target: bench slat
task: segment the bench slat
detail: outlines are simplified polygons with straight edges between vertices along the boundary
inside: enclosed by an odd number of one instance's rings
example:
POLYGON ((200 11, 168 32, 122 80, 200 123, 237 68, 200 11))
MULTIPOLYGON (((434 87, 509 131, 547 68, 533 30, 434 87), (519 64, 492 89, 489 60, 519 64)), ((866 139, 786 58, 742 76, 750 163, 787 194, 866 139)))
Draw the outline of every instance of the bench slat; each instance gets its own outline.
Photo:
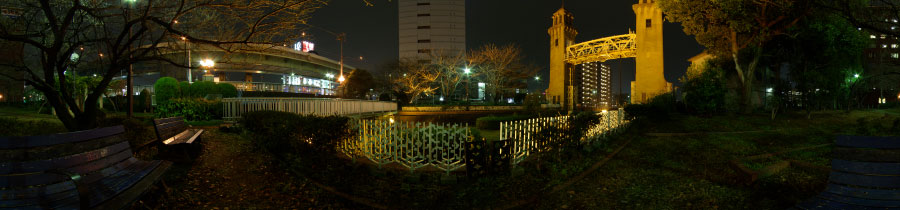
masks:
POLYGON ((97 205, 117 195, 131 187, 142 179, 159 165, 161 161, 139 161, 127 169, 121 171, 110 178, 102 179, 94 183, 89 184, 89 189, 90 195, 88 196, 91 206, 97 205))
POLYGON ((892 149, 900 149, 900 138, 896 137, 885 137, 863 136, 838 136, 836 142, 836 146, 844 147, 865 148, 892 149))
POLYGON ((900 191, 896 190, 870 189, 864 188, 860 188, 829 183, 826 188, 825 192, 846 196, 849 196, 866 199, 894 200, 900 200, 900 191))
POLYGON ((900 176, 878 176, 864 175, 832 171, 829 177, 829 181, 831 182, 848 185, 862 186, 866 187, 885 188, 900 188, 900 176))
POLYGON ((57 193, 45 195, 40 197, 36 197, 23 199, 9 200, 0 200, 0 208, 16 208, 20 207, 33 205, 37 203, 46 202, 44 203, 62 200, 72 197, 78 197, 78 191, 73 189, 71 190, 65 191, 57 193))
POLYGON ((110 146, 82 153, 54 159, 23 162, 0 163, 0 175, 9 174, 28 173, 44 171, 55 168, 66 168, 82 164, 86 162, 93 161, 110 155, 119 153, 122 151, 130 148, 128 142, 123 142, 110 146))
POLYGON ((170 145, 175 144, 187 143, 188 144, 193 143, 193 142, 202 132, 202 130, 196 129, 189 129, 174 136, 174 140, 166 144, 170 145))
POLYGON ((41 136, 11 137, 0 137, 0 149, 18 149, 53 145, 67 143, 72 143, 95 139, 121 134, 125 131, 123 126, 119 125, 120 126, 115 126, 82 131, 41 136))
POLYGON ((863 206, 876 207, 900 207, 900 200, 880 200, 859 198, 828 193, 826 192, 819 195, 821 198, 839 202, 844 203, 863 206))
POLYGON ((885 208, 876 208, 856 205, 844 203, 823 199, 817 196, 811 199, 801 202, 796 205, 797 208, 809 210, 818 209, 844 209, 865 210, 882 210, 885 208))
POLYGON ((155 124, 163 124, 178 121, 183 121, 183 117, 172 117, 168 118, 158 118, 153 120, 155 124))
POLYGON ((69 190, 74 190, 76 185, 72 182, 61 182, 55 184, 47 185, 43 187, 37 187, 14 189, 10 189, 0 190, 0 200, 10 200, 31 198, 35 197, 39 197, 40 195, 53 194, 69 190))
POLYGON ((900 149, 869 149, 857 148, 835 147, 833 150, 834 158, 854 161, 865 162, 885 162, 900 163, 900 149))
POLYGON ((64 198, 60 200, 51 200, 49 201, 45 200, 38 203, 33 203, 28 206, 22 206, 13 208, 18 210, 23 209, 35 209, 39 210, 50 209, 80 209, 80 200, 78 196, 72 196, 70 197, 64 198))
POLYGON ((900 175, 900 163, 887 163, 865 162, 850 161, 846 160, 837 159, 833 159, 831 163, 832 169, 847 172, 862 174, 885 175, 900 175))

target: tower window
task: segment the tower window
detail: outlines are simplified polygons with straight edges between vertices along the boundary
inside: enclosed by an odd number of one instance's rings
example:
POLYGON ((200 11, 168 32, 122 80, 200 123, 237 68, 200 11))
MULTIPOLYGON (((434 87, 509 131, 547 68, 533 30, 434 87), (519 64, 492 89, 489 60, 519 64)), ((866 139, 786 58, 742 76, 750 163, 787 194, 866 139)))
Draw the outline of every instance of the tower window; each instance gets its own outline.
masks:
POLYGON ((429 49, 420 49, 419 48, 418 53, 429 53, 432 51, 429 49))
POLYGON ((432 27, 428 26, 418 26, 417 29, 429 29, 432 27))
POLYGON ((421 3, 417 3, 417 6, 427 6, 431 4, 428 2, 423 2, 421 3))
POLYGON ((649 28, 652 26, 652 20, 650 19, 646 19, 646 27, 649 28))
POLYGON ((426 39, 422 40, 418 40, 418 43, 431 43, 431 40, 429 39, 426 39))
POLYGON ((421 17, 426 16, 430 16, 430 14, 426 14, 428 13, 424 14, 417 14, 417 16, 421 17))
POLYGON ((558 46, 558 39, 555 39, 555 46, 558 46))

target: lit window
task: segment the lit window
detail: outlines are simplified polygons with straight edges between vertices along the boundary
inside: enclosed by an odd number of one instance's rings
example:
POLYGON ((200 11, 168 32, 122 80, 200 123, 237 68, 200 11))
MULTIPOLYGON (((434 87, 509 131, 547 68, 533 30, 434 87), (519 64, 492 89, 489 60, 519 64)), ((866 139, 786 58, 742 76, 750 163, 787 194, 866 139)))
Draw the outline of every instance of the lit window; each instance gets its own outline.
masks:
POLYGON ((884 44, 883 43, 882 48, 887 48, 887 46, 888 45, 884 44))
POLYGON ((887 37, 885 36, 887 35, 884 34, 880 35, 880 37, 881 39, 885 39, 887 37))
POLYGON ((895 59, 900 58, 900 53, 893 53, 892 52, 891 57, 895 59))
POLYGON ((891 48, 898 48, 898 44, 891 44, 891 48))
POLYGON ((874 35, 870 35, 871 40, 872 39, 876 39, 876 36, 874 35))

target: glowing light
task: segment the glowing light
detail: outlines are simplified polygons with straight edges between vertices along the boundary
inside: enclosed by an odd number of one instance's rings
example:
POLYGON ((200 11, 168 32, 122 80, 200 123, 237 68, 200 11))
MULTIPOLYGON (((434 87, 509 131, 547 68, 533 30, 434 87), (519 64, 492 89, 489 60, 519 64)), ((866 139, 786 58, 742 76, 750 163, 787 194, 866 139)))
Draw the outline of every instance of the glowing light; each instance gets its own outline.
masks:
POLYGON ((210 59, 204 59, 200 61, 200 65, 204 67, 211 68, 209 67, 214 67, 215 63, 215 62, 210 59))
POLYGON ((471 73, 471 69, 469 68, 465 68, 464 71, 465 74, 467 74, 471 73))
POLYGON ((327 78, 334 78, 334 74, 329 73, 325 75, 327 78))
POLYGON ((345 80, 344 76, 342 75, 340 75, 338 79, 339 82, 344 82, 345 80))
POLYGON ((535 76, 534 78, 537 82, 538 80, 539 82, 540 78, 539 76, 535 76))
POLYGON ((0 99, 4 98, 3 97, 2 93, 1 95, 0 93, 0 99))
POLYGON ((439 101, 444 101, 444 97, 442 95, 439 99, 439 101))
POLYGON ((769 93, 773 92, 773 88, 768 88, 765 90, 769 93))
POLYGON ((859 78, 860 75, 858 74, 854 74, 855 79, 856 78, 859 78))
POLYGON ((98 74, 93 74, 93 77, 96 77, 97 75, 98 74))
POLYGON ((395 121, 393 117, 390 117, 389 120, 390 123, 394 123, 395 121))
POLYGON ((183 36, 182 35, 181 40, 185 41, 186 39, 187 38, 183 36))
POLYGON ((101 53, 99 53, 99 56, 101 57, 105 56, 101 53))
POLYGON ((178 20, 174 20, 174 22, 173 20, 174 24, 178 24, 178 20))
POLYGON ((607 111, 609 110, 604 109, 600 112, 605 113, 609 112, 607 111))

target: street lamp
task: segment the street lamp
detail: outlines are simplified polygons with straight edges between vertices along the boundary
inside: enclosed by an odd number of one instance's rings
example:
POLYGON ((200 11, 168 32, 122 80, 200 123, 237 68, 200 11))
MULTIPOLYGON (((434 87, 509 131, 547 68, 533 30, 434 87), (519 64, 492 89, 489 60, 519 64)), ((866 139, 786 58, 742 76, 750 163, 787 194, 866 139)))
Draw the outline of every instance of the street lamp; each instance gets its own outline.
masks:
POLYGON ((540 79, 540 77, 538 76, 533 77, 535 78, 535 81, 539 81, 540 79))
POLYGON ((468 102, 469 98, 469 89, 470 78, 469 74, 471 73, 471 69, 469 67, 465 67, 464 69, 464 73, 466 76, 466 97, 465 101, 468 102))
POLYGON ((859 78, 861 76, 858 74, 854 74, 855 79, 856 78, 859 78))
POLYGON ((200 61, 199 63, 204 69, 203 81, 214 81, 214 79, 211 70, 212 72, 212 68, 215 66, 215 62, 212 60, 207 58, 200 61))

